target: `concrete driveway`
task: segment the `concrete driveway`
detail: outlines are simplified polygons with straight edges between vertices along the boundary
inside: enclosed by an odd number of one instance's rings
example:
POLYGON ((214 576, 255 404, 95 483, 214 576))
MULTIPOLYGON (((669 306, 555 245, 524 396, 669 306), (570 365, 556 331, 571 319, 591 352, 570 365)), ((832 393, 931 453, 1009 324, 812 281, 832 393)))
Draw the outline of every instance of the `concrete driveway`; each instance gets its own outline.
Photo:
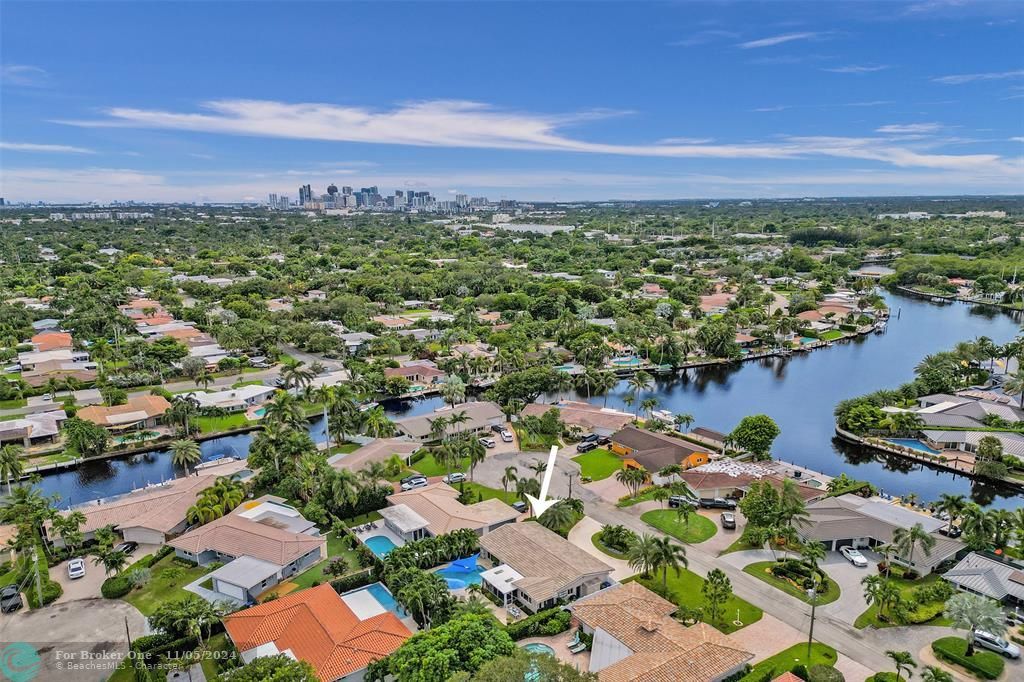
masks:
POLYGON ((880 557, 874 553, 861 550, 868 562, 868 566, 864 568, 857 568, 838 552, 829 552, 820 564, 821 568, 836 582, 840 589, 840 597, 835 602, 818 608, 821 612, 839 621, 852 625, 856 619, 868 606, 863 596, 863 587, 860 582, 865 576, 877 574, 877 564, 880 557))
MULTIPOLYGON (((59 583, 64 590, 62 595, 53 604, 58 604, 83 599, 88 599, 101 597, 101 587, 106 578, 102 565, 93 564, 93 556, 85 556, 86 566, 86 576, 71 581, 67 573, 67 562, 63 562, 50 568, 49 572, 51 580, 59 583)), ((142 558, 159 550, 160 546, 151 544, 141 544, 135 552, 128 557, 129 565, 125 570, 129 570, 130 566, 142 558)))
POLYGON ((567 539, 573 544, 613 568, 611 576, 616 581, 621 581, 637 573, 630 568, 628 562, 611 557, 599 550, 592 541, 592 537, 603 529, 604 525, 589 517, 584 516, 570 531, 567 539))
POLYGON ((37 661, 41 671, 35 676, 22 678, 43 682, 75 680, 99 682, 108 678, 127 652, 127 638, 129 631, 132 639, 149 633, 148 624, 140 612, 128 603, 119 600, 88 599, 52 604, 44 608, 30 611, 24 610, 0 617, 0 648, 5 662, 17 653, 29 666, 37 661))

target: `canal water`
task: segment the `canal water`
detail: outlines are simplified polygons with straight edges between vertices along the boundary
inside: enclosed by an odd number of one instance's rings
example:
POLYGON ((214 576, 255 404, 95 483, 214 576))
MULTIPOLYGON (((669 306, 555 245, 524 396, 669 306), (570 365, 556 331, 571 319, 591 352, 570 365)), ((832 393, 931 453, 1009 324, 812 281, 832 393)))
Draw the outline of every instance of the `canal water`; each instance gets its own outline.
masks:
MULTIPOLYGON (((1020 319, 1004 312, 959 303, 940 305, 903 296, 886 295, 893 314, 885 334, 869 335, 804 354, 685 371, 680 377, 662 378, 639 398, 654 397, 659 401, 658 409, 690 413, 697 424, 728 433, 747 414, 767 413, 780 425, 781 433, 772 450, 777 458, 835 476, 843 472, 856 479, 869 481, 888 494, 898 495, 914 492, 927 502, 944 492, 966 494, 984 506, 1014 508, 1024 505, 1024 497, 1004 489, 841 442, 835 438, 832 411, 837 402, 882 388, 893 387, 913 378, 913 367, 925 355, 951 348, 956 342, 984 335, 1001 344, 1011 340, 1020 330, 1020 319)), ((117 494, 174 476, 175 472, 166 450, 130 458, 88 463, 81 468, 45 476, 40 486, 47 493, 59 492, 65 505, 117 494)), ((225 455, 244 456, 251 436, 244 434, 204 442, 204 459, 225 455)), ((424 400, 396 402, 386 405, 391 418, 428 413, 443 403, 438 396, 424 400)), ((622 402, 629 390, 624 380, 607 397, 608 406, 633 411, 622 402)), ((318 418, 310 426, 314 439, 323 441, 323 425, 318 418)), ((586 400, 585 395, 567 394, 572 399, 586 400)), ((604 403, 604 396, 591 398, 591 402, 604 403)), ((553 401, 559 397, 551 394, 542 400, 553 401)))

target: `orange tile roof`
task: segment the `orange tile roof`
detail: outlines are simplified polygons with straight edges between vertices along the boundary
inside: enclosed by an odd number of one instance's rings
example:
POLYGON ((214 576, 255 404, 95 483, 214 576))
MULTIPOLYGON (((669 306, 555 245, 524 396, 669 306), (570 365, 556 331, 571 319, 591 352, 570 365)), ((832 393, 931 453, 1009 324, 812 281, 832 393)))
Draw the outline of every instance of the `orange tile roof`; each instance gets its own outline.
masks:
POLYGON ((77 416, 82 419, 104 426, 115 425, 117 421, 111 421, 112 416, 129 415, 133 413, 144 413, 146 419, 161 415, 170 408, 170 404, 163 396, 145 395, 128 398, 125 404, 114 406, 93 405, 85 407, 78 411, 77 416))
POLYGON ((31 343, 40 351, 48 351, 60 349, 71 349, 73 345, 72 342, 72 334, 64 332, 50 331, 37 334, 31 338, 31 343))
POLYGON ((329 682, 363 669, 373 661, 389 655, 402 645, 413 634, 391 611, 361 621, 328 583, 317 587, 290 594, 275 600, 232 614, 224 619, 225 628, 238 650, 243 652, 271 642, 281 651, 290 650, 296 658, 310 663, 324 682, 329 682))

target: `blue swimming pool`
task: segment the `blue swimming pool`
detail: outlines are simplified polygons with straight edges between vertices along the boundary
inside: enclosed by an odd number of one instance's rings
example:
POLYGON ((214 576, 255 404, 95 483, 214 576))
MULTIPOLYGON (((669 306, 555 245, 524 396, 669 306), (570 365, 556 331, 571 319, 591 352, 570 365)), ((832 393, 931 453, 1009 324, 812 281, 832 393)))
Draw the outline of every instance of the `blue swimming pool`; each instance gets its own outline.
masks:
POLYGON ((436 572, 445 579, 449 590, 463 589, 472 584, 478 584, 482 582, 481 573, 485 570, 477 562, 477 555, 473 555, 453 562, 448 566, 436 572))
POLYGON ((365 592, 369 593, 384 608, 402 618, 408 615, 395 599, 385 586, 380 582, 376 582, 364 587, 342 594, 345 596, 365 592))
POLYGON ((890 438, 885 440, 891 443, 930 454, 941 454, 941 451, 932 448, 921 441, 916 439, 902 438, 890 438))
POLYGON ((391 551, 397 547, 392 540, 386 536, 373 536, 363 540, 364 543, 376 556, 381 558, 385 556, 391 551))
POLYGON ((523 649, 530 653, 537 654, 545 654, 554 656, 555 652, 553 648, 545 644, 536 642, 534 643, 529 643, 522 646, 523 649))

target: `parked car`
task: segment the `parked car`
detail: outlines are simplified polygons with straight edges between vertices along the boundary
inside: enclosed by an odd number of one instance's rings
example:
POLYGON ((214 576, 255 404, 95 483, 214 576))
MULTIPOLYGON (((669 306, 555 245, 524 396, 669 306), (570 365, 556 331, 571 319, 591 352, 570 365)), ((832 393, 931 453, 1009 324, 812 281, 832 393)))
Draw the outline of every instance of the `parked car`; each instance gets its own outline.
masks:
POLYGON ((401 491, 408 491, 428 486, 428 480, 424 477, 419 478, 415 478, 401 485, 401 491))
POLYGON ((69 561, 67 565, 67 573, 69 578, 73 580, 84 577, 86 573, 86 565, 84 559, 80 558, 74 558, 69 561))
POLYGON ((24 606, 18 585, 8 585, 0 589, 0 612, 5 613, 13 613, 24 606))
POLYGON ((700 508, 735 509, 737 505, 736 501, 728 498, 714 497, 716 498, 701 498, 699 501, 700 508))
POLYGON ((249 358, 249 365, 254 368, 268 368, 271 366, 269 362, 266 357, 262 356, 258 356, 249 358))
POLYGON ((420 479, 427 479, 424 475, 419 473, 415 473, 405 477, 400 480, 400 483, 404 484, 420 479))
POLYGON ((495 433, 499 433, 499 434, 505 431, 506 430, 503 424, 495 424, 491 426, 491 430, 495 433))
POLYGON ((673 495, 668 498, 668 506, 671 508, 678 508, 684 505, 695 506, 691 499, 682 495, 673 495))
POLYGON ((126 555, 130 555, 134 553, 138 548, 138 543, 134 541, 126 541, 115 546, 114 549, 115 552, 122 552, 126 555))
POLYGON ((479 438, 479 442, 487 448, 492 448, 496 447, 496 443, 493 439, 485 437, 479 438))
POLYGON ((506 430, 501 430, 500 436, 503 442, 510 443, 514 441, 513 435, 510 431, 506 430))
POLYGON ((580 442, 583 443, 592 443, 590 442, 596 443, 599 438, 598 434, 590 433, 583 436, 580 442))
POLYGON ((736 529, 737 526, 735 514, 729 511, 720 513, 720 518, 721 524, 723 529, 736 529))
POLYGON ((857 567, 861 568, 869 566, 867 560, 859 550, 851 546, 846 546, 840 549, 840 553, 852 564, 857 567))
POLYGON ((939 533, 948 537, 953 538, 957 538, 961 536, 963 531, 959 526, 951 525, 953 526, 947 524, 939 529, 938 530, 939 533))
POLYGON ((458 472, 454 472, 445 476, 442 480, 446 483, 457 483, 465 481, 467 477, 465 473, 458 472))
POLYGON ((600 436, 597 441, 598 446, 606 446, 611 444, 611 438, 607 436, 600 436))
POLYGON ((979 647, 991 650, 1002 655, 1007 658, 1018 659, 1021 655, 1021 651, 1019 646, 1000 637, 986 631, 978 630, 974 634, 974 638, 975 644, 979 647))
POLYGON ((577 444, 576 449, 577 452, 582 453, 588 452, 597 449, 597 442, 581 442, 577 444))
POLYGON ((528 507, 527 503, 522 501, 515 501, 511 506, 516 510, 521 513, 527 512, 528 507))

